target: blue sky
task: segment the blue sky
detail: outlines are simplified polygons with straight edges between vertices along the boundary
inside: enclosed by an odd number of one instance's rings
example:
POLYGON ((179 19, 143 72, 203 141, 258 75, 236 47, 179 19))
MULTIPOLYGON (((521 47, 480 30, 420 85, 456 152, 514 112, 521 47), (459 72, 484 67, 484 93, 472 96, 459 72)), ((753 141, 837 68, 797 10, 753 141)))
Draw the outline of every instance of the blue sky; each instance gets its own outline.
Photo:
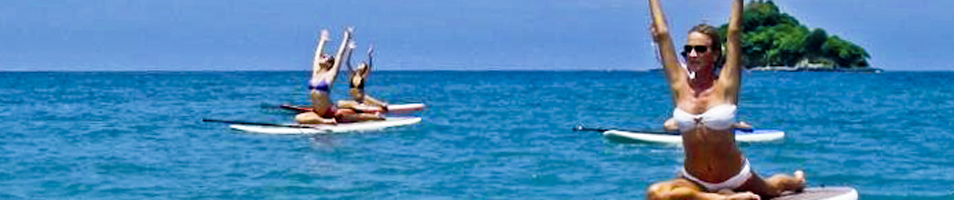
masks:
MULTIPOLYGON (((0 71, 125 70, 308 70, 319 29, 331 29, 334 47, 344 26, 354 26, 360 53, 371 43, 375 44, 377 69, 394 70, 643 70, 656 67, 648 36, 648 12, 646 0, 484 0, 480 1, 394 0, 284 0, 268 1, 246 0, 72 0, 50 1, 9 0, 0 5, 0 71)), ((895 0, 776 0, 777 5, 810 27, 826 29, 828 33, 838 35, 868 49, 873 66, 889 70, 951 70, 949 58, 954 51, 954 13, 948 9, 954 6, 954 1, 940 0, 899 1, 895 0)), ((730 1, 664 0, 663 4, 678 46, 682 43, 689 26, 705 21, 715 24, 724 23, 728 16, 730 1)))

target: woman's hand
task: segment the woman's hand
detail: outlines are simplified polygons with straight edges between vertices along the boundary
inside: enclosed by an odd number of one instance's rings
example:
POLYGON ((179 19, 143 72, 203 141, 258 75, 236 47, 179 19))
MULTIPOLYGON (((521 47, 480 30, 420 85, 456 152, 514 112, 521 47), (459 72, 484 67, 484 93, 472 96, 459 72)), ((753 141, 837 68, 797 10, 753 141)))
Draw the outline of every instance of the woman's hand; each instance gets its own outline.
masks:
POLYGON ((649 30, 656 43, 666 42, 668 41, 664 41, 670 38, 669 33, 667 26, 668 26, 663 13, 662 8, 658 0, 648 0, 649 4, 651 20, 650 26, 649 30))
POLYGON ((666 36, 668 36, 668 31, 660 31, 660 29, 665 30, 665 28, 657 28, 656 24, 651 24, 649 28, 651 36, 653 37, 654 41, 658 42, 663 38, 666 36))
POLYGON ((324 40, 325 41, 329 40, 329 32, 325 29, 324 29, 320 31, 320 40, 324 40))

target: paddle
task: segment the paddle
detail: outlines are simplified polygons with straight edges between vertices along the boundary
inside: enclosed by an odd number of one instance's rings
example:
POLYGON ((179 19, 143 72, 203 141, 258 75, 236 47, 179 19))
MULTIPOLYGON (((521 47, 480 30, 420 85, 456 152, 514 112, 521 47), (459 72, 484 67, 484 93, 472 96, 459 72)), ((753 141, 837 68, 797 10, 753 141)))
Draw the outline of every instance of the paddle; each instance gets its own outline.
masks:
POLYGON ((318 128, 310 125, 290 124, 279 124, 271 123, 253 122, 237 121, 225 120, 211 119, 207 119, 203 118, 202 121, 205 122, 211 122, 222 123, 231 124, 252 125, 265 126, 280 127, 301 128, 313 128, 317 129, 318 128))
POLYGON ((630 132, 644 133, 655 134, 678 135, 680 135, 680 133, 678 132, 656 131, 642 130, 623 129, 613 128, 599 128, 585 127, 581 125, 576 126, 572 129, 575 131, 588 131, 601 132, 605 132, 610 130, 614 130, 630 132))
POLYGON ((304 111, 310 110, 312 108, 309 106, 302 106, 290 104, 277 104, 279 105, 271 104, 266 104, 264 103, 260 105, 261 108, 266 109, 279 109, 287 111, 303 112, 304 111))
POLYGON ((282 109, 292 104, 273 104, 263 103, 259 105, 261 106, 259 107, 266 109, 282 109))

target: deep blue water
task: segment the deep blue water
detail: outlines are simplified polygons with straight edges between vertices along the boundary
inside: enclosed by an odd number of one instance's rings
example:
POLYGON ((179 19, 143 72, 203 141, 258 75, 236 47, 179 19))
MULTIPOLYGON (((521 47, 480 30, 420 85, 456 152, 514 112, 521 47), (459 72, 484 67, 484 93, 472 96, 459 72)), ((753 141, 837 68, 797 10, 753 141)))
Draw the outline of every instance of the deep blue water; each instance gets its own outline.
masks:
MULTIPOLYGON (((467 199, 640 199, 649 184, 673 178, 684 158, 678 146, 609 140, 596 133, 571 131, 574 125, 658 129, 671 112, 672 104, 662 76, 655 72, 375 72, 367 83, 370 94, 394 102, 425 102, 429 107, 419 115, 425 118, 421 124, 372 132, 313 136, 248 134, 229 130, 226 125, 200 122, 204 118, 289 123, 293 115, 266 105, 307 102, 304 84, 308 72, 144 72, 0 73, 0 199, 467 199)), ((890 72, 878 74, 745 72, 739 116, 758 127, 780 129, 788 133, 783 141, 739 145, 760 174, 789 173, 799 168, 806 171, 811 186, 850 186, 858 189, 863 199, 954 199, 954 86, 954 72, 890 72)), ((335 87, 337 98, 344 98, 346 85, 342 83, 335 87)))

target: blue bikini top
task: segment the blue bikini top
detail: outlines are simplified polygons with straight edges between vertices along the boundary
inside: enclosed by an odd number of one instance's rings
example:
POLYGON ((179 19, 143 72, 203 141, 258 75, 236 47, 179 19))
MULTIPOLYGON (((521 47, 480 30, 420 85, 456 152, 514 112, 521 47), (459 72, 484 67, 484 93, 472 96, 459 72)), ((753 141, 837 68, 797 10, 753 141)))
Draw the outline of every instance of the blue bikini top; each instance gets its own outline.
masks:
POLYGON ((314 91, 319 91, 326 92, 326 93, 330 91, 330 84, 327 82, 323 80, 311 79, 313 80, 309 81, 308 88, 309 90, 314 91))

